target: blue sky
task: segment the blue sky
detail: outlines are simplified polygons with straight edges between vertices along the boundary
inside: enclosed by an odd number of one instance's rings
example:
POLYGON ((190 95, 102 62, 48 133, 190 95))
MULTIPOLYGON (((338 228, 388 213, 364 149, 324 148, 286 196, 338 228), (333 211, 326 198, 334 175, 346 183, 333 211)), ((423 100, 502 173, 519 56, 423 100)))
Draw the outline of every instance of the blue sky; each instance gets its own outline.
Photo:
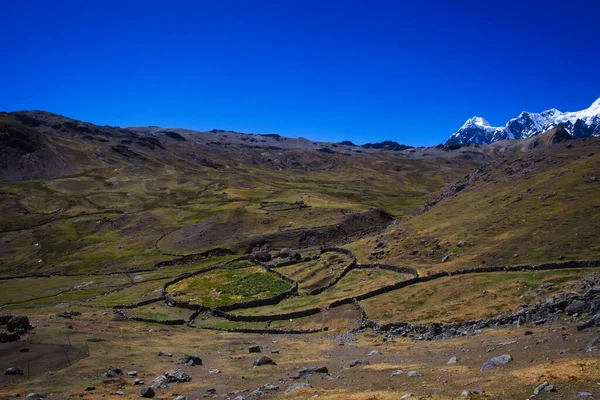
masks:
POLYGON ((443 141, 469 117, 479 114, 498 126, 524 110, 539 111, 554 107, 566 112, 586 108, 600 96, 600 2, 596 1, 367 1, 302 0, 238 1, 49 1, 6 1, 2 5, 0 77, 0 110, 42 109, 90 122, 122 126, 151 125, 209 130, 215 128, 306 137, 317 140, 368 142, 389 139, 412 145, 434 145, 443 141))

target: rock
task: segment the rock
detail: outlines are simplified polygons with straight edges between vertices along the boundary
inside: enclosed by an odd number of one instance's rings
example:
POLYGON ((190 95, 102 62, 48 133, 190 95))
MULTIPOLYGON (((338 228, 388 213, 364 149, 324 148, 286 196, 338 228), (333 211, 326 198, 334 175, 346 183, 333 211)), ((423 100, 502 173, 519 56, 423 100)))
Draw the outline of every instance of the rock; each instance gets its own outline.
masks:
POLYGON ((20 352, 25 353, 25 352, 29 352, 30 350, 29 348, 25 347, 21 348, 20 347, 20 352))
POLYGON ((92 391, 96 390, 96 387, 94 386, 89 386, 87 387, 86 387, 85 391, 92 391))
POLYGON ((537 395, 549 385, 549 383, 547 382, 543 382, 543 383, 536 387, 533 392, 534 395, 537 395))
POLYGON ((369 352, 367 356, 374 356, 384 354, 381 351, 377 350, 371 350, 373 351, 369 352))
POLYGON ((462 392, 460 396, 463 397, 467 397, 469 396, 469 392, 465 390, 465 391, 462 392))
POLYGON ((137 372, 135 371, 128 371, 127 374, 129 376, 137 376, 137 372))
POLYGON ((265 393, 261 390, 260 389, 256 389, 249 394, 247 398, 261 397, 264 396, 265 393))
POLYGON ((254 364, 253 362, 254 367, 266 365, 277 365, 271 358, 265 355, 262 356, 254 361, 254 364))
POLYGON ((545 393, 546 392, 555 392, 556 390, 555 386, 553 385, 549 385, 544 388, 545 393))
POLYGON ((464 247, 466 244, 467 243, 463 240, 460 240, 457 244, 458 247, 464 247))
POLYGON ((365 365, 369 365, 370 364, 368 361, 364 360, 354 360, 350 362, 349 366, 352 367, 365 365))
POLYGON ((578 323, 577 325, 577 329, 580 330, 596 326, 600 326, 600 313, 599 313, 595 315, 590 319, 586 321, 578 323))
POLYGON ((306 388, 310 388, 311 386, 311 385, 305 382, 301 382, 301 383, 292 384, 285 389, 285 394, 289 393, 293 391, 306 388))
POLYGON ((417 371, 412 371, 408 372, 407 376, 410 377, 419 377, 423 376, 423 374, 417 371))
POLYGON ((256 261, 263 262, 267 262, 271 260, 272 258, 271 254, 265 251, 262 251, 254 253, 250 256, 256 261))
POLYGON ((477 395, 481 395, 485 393, 485 390, 482 388, 478 388, 474 390, 473 391, 472 393, 477 395))
POLYGON ((142 397, 147 398, 151 398, 155 397, 155 392, 153 388, 151 387, 146 387, 142 388, 140 393, 142 397))
POLYGON ((407 399, 414 396, 413 395, 412 393, 408 393, 399 398, 402 399, 407 399))
POLYGON ((587 392, 577 392, 577 396, 583 398, 591 398, 593 395, 591 393, 587 392))
POLYGON ((261 349, 259 345, 252 345, 251 347, 250 345, 248 349, 249 353, 261 353, 261 349))
POLYGON ((279 387, 271 384, 269 383, 268 383, 261 386, 260 389, 264 391, 274 391, 279 390, 279 387))
POLYGON ((510 355, 500 355, 502 356, 493 357, 487 360, 483 365, 481 369, 481 371, 483 371, 500 366, 500 365, 504 365, 512 361, 513 361, 513 357, 510 355))
POLYGON ((151 382, 153 383, 152 386, 154 388, 167 388, 169 387, 167 378, 163 375, 161 375, 157 377, 151 382))
POLYGON ((452 357, 451 357, 447 363, 449 365, 453 364, 457 364, 458 360, 459 359, 455 356, 454 356, 452 357))
POLYGON ((75 316, 81 316, 81 312, 77 311, 65 311, 63 312, 57 313, 56 316, 58 317, 70 319, 75 316))
POLYGON ((181 370, 167 370, 164 375, 168 383, 182 383, 191 381, 191 377, 181 370))
POLYGON ((119 368, 117 368, 109 367, 109 368, 105 374, 106 377, 115 377, 123 375, 123 371, 119 368))
POLYGON ((394 376, 400 376, 404 373, 403 372, 402 370, 393 370, 391 374, 392 378, 394 376))
POLYGON ((144 383, 144 381, 138 378, 136 378, 133 383, 133 384, 137 386, 145 384, 144 383))
POLYGON ((30 325, 28 317, 23 315, 14 315, 8 320, 7 325, 7 331, 10 332, 23 333, 28 331, 32 329, 31 325, 30 325))
POLYGON ((209 374, 220 374, 221 372, 221 370, 213 368, 214 369, 209 369, 209 374))
POLYGON ((160 351, 158 353, 159 358, 160 356, 165 357, 171 357, 174 355, 171 353, 160 351))
POLYGON ((191 355, 184 355, 183 360, 182 360, 185 365, 192 366, 197 366, 202 365, 202 359, 199 357, 191 355))
POLYGON ((582 313, 586 311, 587 311, 588 305, 587 303, 581 300, 574 300, 566 307, 565 312, 567 315, 578 314, 582 313))
POLYGON ((19 393, 12 393, 9 397, 13 398, 17 398, 21 397, 19 393))
POLYGON ((24 375, 24 373, 22 369, 18 367, 9 367, 5 372, 4 374, 7 375, 24 375))
POLYGON ((441 262, 444 263, 448 261, 450 257, 449 255, 445 255, 442 259, 441 262))
POLYGON ((597 351, 600 347, 600 337, 596 337, 590 342, 588 344, 586 348, 586 352, 590 352, 597 351))
POLYGON ((111 392, 110 395, 123 396, 124 396, 124 392, 122 391, 114 391, 116 392, 111 392))
POLYGON ((326 366, 322 366, 318 367, 314 367, 301 369, 299 372, 293 379, 299 379, 308 377, 316 373, 319 373, 328 374, 328 370, 326 366))
POLYGON ((280 258, 288 258, 296 260, 300 260, 302 258, 301 254, 289 248, 285 248, 280 250, 279 255, 280 258))
POLYGON ((27 393, 26 399, 35 400, 45 400, 46 398, 46 393, 29 393, 28 395, 27 393))
POLYGON ((178 396, 173 400, 188 400, 188 397, 181 395, 179 396, 178 396))

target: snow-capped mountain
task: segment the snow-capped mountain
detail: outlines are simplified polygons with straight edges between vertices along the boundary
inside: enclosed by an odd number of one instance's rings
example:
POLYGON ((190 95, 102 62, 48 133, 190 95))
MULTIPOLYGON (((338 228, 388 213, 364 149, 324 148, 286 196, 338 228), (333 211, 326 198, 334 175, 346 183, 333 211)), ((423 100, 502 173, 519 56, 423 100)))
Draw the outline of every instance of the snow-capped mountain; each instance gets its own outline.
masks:
POLYGON ((513 118, 503 127, 493 127, 483 117, 475 117, 468 119, 462 127, 448 138, 447 143, 474 144, 488 144, 501 140, 526 138, 540 134, 560 124, 575 138, 594 136, 600 136, 600 97, 587 109, 576 112, 562 112, 554 108, 540 113, 522 112, 517 118, 513 118))

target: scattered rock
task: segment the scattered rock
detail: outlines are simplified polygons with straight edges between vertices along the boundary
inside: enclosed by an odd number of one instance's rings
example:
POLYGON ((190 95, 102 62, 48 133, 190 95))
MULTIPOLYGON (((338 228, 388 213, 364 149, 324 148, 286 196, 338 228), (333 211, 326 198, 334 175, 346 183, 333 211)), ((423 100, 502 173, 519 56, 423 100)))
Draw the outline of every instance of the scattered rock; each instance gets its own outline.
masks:
POLYGON ((549 383, 547 382, 543 382, 543 383, 536 387, 533 392, 534 395, 537 395, 549 385, 549 383))
POLYGON ((166 352, 160 351, 158 353, 159 358, 160 357, 172 357, 173 355, 174 354, 166 352))
POLYGON ((502 356, 493 357, 487 360, 483 365, 481 369, 481 371, 483 371, 500 366, 500 365, 504 365, 512 361, 513 361, 513 357, 510 355, 500 355, 502 356))
POLYGON ((311 385, 305 382, 301 382, 301 383, 292 384, 285 389, 285 394, 289 393, 293 391, 306 388, 310 388, 311 386, 311 385))
POLYGON ((442 259, 441 262, 444 263, 448 261, 450 257, 449 255, 445 255, 442 259))
POLYGON ((181 370, 167 370, 164 375, 168 383, 182 383, 191 381, 191 377, 181 370))
POLYGON ((549 385, 544 388, 545 393, 546 392, 556 392, 556 389, 554 385, 549 385))
POLYGON ((262 356, 254 361, 254 367, 266 365, 277 365, 271 358, 265 355, 262 356))
POLYGON ((161 375, 157 377, 152 381, 153 385, 151 385, 155 388, 169 388, 168 382, 167 378, 163 375, 161 375))
POLYGON ((199 357, 191 355, 184 355, 183 360, 183 364, 190 366, 197 366, 202 365, 202 359, 199 357))
POLYGON ((46 393, 41 393, 41 392, 39 393, 31 393, 27 394, 26 399, 35 400, 45 400, 46 398, 46 393))
POLYGON ((407 399, 414 396, 413 395, 412 393, 408 393, 399 398, 403 399, 407 399))
POLYGON ((465 391, 462 392, 460 396, 463 397, 467 397, 469 396, 469 392, 465 390, 465 391))
POLYGON ((371 364, 368 361, 364 360, 354 360, 350 362, 349 367, 353 367, 358 366, 367 365, 371 364))
POLYGON ((473 391, 472 393, 477 395, 481 395, 485 393, 485 390, 482 388, 478 388, 474 390, 473 391))
POLYGON ((589 398, 593 396, 591 393, 587 392, 577 392, 577 396, 583 398, 589 398))
POLYGON ((404 373, 403 372, 402 370, 393 370, 391 374, 392 378, 394 376, 400 376, 404 373))
POLYGON ((261 386, 260 389, 264 391, 274 391, 279 390, 279 387, 271 384, 269 383, 268 383, 261 386))
POLYGON ((378 350, 371 350, 373 351, 369 352, 367 356, 372 356, 381 355, 384 353, 378 350))
POLYGON ((59 317, 68 319, 72 319, 72 317, 77 316, 81 316, 81 312, 77 311, 62 311, 64 312, 57 313, 56 316, 59 317))
POLYGON ((119 368, 109 367, 109 368, 105 374, 106 377, 115 377, 123 375, 123 371, 119 368))
POLYGON ((129 376, 137 376, 137 371, 128 371, 127 374, 129 376))
POLYGON ((464 247, 466 244, 467 243, 463 240, 460 240, 457 244, 458 247, 464 247))
POLYGON ((173 400, 188 400, 188 397, 181 395, 179 396, 178 396, 173 400))
POLYGON ((424 375, 421 372, 417 371, 411 371, 409 372, 408 372, 407 376, 410 377, 420 377, 424 375))
POLYGON ((10 367, 5 371, 5 375, 24 375, 24 373, 22 369, 18 367, 10 367))
POLYGON ((137 386, 145 384, 144 383, 144 381, 138 378, 136 378, 133 383, 133 384, 137 386))
POLYGON ((140 391, 142 397, 147 398, 151 398, 155 397, 155 392, 153 388, 151 387, 144 387, 143 389, 142 387, 141 393, 140 391))
POLYGON ((600 347, 600 337, 596 337, 590 342, 588 344, 586 348, 586 352, 588 352, 597 351, 600 347))
POLYGON ((457 364, 458 360, 459 359, 455 356, 454 356, 452 357, 451 357, 447 363, 449 365, 453 364, 457 364))
POLYGON ((568 315, 579 314, 584 312, 587 311, 588 304, 585 302, 581 300, 574 300, 566 307, 565 312, 568 315))
POLYGON ((297 379, 306 378, 316 373, 319 373, 328 374, 328 370, 326 366, 321 366, 319 367, 314 367, 301 369, 297 375, 293 377, 293 379, 297 379))
POLYGON ((14 315, 7 321, 7 331, 10 332, 23 333, 28 331, 32 329, 31 325, 30 325, 28 317, 23 315, 14 315))
POLYGON ((261 349, 259 345, 251 345, 253 346, 249 346, 248 351, 249 349, 249 353, 261 353, 261 349))
POLYGON ((220 374, 221 372, 221 370, 213 368, 214 369, 209 369, 209 374, 220 374))

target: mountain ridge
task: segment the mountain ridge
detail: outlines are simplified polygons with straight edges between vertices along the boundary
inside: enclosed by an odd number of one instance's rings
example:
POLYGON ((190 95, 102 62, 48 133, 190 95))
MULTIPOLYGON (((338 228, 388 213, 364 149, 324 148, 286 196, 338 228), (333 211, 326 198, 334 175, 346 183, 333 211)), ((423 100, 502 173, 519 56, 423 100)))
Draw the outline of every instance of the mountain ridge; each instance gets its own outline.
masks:
POLYGON ((562 112, 554 108, 538 113, 524 111, 520 113, 518 117, 510 119, 504 126, 499 127, 493 126, 482 117, 477 116, 469 119, 453 134, 449 137, 446 143, 471 144, 485 145, 502 140, 524 139, 538 135, 549 130, 558 125, 562 126, 575 138, 580 138, 594 136, 600 136, 600 97, 591 106, 584 110, 572 112, 562 112))

